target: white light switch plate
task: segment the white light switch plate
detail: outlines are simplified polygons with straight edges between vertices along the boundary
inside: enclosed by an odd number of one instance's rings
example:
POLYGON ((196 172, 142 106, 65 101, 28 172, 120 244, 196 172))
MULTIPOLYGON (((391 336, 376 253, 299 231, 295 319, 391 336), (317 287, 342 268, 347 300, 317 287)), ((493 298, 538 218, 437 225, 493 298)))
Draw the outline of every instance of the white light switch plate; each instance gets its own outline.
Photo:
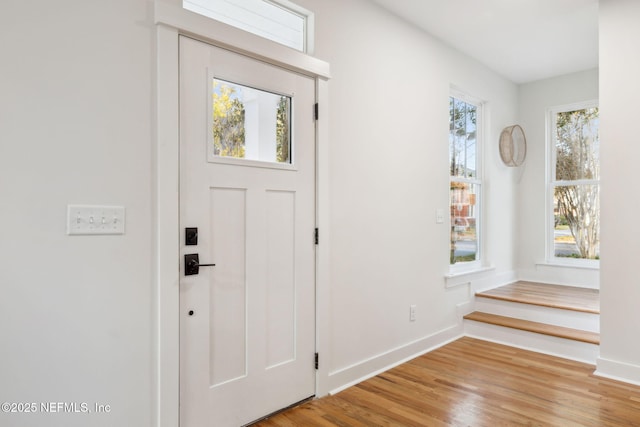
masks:
POLYGON ((94 235, 117 234, 124 234, 125 230, 125 208, 122 206, 107 206, 85 205, 68 205, 67 222, 67 235, 94 235))
POLYGON ((436 223, 439 224, 445 223, 444 222, 444 209, 438 208, 436 211, 436 223))

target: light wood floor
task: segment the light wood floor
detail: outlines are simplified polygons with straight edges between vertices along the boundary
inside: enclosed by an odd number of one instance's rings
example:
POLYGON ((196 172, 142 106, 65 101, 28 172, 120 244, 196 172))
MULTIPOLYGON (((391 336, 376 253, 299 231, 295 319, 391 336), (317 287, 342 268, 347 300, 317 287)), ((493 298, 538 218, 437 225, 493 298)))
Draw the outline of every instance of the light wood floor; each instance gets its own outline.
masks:
POLYGON ((274 416, 257 424, 261 426, 469 426, 475 427, 518 426, 640 426, 640 387, 594 376, 592 365, 567 360, 465 337, 413 360, 335 395, 312 401, 274 416))

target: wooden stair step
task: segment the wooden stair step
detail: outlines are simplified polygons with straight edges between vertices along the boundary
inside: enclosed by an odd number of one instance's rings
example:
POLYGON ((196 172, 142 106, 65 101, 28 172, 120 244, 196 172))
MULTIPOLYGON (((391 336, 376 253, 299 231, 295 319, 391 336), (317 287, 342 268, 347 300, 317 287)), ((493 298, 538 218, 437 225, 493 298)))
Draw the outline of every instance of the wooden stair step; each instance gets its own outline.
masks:
POLYGON ((559 326, 498 315, 476 311, 464 316, 464 319, 470 320, 521 330, 578 341, 599 345, 600 341, 599 333, 580 330, 559 326))
POLYGON ((514 283, 483 292, 476 293, 476 296, 486 298, 541 306, 596 314, 600 314, 599 291, 595 289, 537 283, 523 281, 519 281, 514 283))

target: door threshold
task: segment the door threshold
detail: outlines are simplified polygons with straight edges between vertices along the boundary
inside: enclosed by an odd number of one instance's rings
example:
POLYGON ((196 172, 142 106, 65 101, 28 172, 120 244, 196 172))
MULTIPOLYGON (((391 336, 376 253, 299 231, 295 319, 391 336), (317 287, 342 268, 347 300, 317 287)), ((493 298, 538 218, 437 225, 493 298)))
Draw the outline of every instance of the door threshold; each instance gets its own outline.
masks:
POLYGON ((299 401, 279 410, 273 412, 267 415, 242 426, 243 427, 248 427, 253 426, 272 417, 281 413, 289 410, 306 403, 314 399, 315 399, 315 394, 309 397, 299 401))

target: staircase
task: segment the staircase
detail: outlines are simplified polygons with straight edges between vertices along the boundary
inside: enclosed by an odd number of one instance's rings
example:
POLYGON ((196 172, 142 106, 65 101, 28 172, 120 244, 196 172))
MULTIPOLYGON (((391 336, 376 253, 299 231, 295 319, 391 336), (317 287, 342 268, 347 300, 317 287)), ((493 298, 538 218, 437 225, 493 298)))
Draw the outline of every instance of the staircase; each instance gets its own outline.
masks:
POLYGON ((594 364, 599 353, 599 290, 520 281, 512 284, 475 294, 475 311, 463 317, 466 335, 478 338, 497 342, 594 364))

